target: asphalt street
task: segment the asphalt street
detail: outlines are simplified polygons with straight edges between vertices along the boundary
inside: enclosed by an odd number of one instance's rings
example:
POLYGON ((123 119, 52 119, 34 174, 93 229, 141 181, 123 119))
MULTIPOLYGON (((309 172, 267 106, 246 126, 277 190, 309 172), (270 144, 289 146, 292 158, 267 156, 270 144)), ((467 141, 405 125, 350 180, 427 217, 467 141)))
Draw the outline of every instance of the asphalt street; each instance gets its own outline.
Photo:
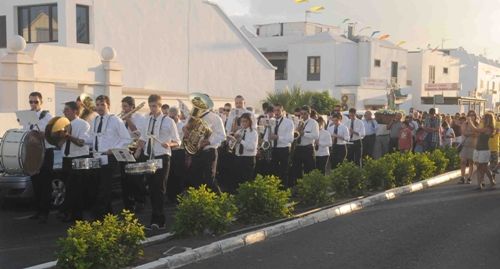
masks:
POLYGON ((213 258, 183 267, 187 269, 208 268, 251 268, 268 269, 285 268, 289 269, 298 268, 420 268, 424 269, 437 268, 500 268, 500 187, 494 190, 482 191, 475 190, 476 185, 457 185, 456 181, 427 190, 412 194, 371 207, 349 215, 340 217, 302 229, 213 258))

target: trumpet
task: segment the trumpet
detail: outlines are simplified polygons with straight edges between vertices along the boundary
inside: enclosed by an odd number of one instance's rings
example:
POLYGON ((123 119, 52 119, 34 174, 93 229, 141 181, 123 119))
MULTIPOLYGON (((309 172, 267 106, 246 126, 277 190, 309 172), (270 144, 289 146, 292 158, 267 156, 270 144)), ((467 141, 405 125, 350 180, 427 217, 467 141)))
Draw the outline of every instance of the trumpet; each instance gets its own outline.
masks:
POLYGON ((123 110, 120 114, 116 115, 121 119, 124 120, 133 114, 141 109, 145 106, 146 102, 141 102, 138 106, 129 112, 128 113, 124 113, 123 110))

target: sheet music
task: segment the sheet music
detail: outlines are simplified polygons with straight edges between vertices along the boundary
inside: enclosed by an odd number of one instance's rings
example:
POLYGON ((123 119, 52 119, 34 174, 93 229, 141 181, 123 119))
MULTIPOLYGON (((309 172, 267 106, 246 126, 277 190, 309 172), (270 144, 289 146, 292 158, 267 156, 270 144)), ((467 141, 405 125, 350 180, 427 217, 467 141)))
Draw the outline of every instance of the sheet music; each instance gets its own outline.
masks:
POLYGON ((134 157, 128 150, 129 149, 113 149, 111 150, 118 162, 136 162, 135 158, 134 157))
POLYGON ((19 123, 23 126, 30 125, 34 125, 38 123, 40 121, 36 112, 31 110, 23 110, 21 111, 17 111, 15 112, 19 123))

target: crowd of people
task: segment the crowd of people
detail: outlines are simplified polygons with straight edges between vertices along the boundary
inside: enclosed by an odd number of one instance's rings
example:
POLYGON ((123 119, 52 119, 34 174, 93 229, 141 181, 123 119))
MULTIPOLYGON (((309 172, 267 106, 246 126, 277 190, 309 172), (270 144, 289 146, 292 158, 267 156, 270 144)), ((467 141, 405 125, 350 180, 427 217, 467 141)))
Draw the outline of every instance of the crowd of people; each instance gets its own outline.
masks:
MULTIPOLYGON (((120 117, 110 114, 110 98, 101 94, 95 100, 95 109, 82 120, 82 99, 65 103, 64 116, 71 121, 71 130, 66 132, 60 145, 46 144, 45 160, 40 173, 32 177, 37 207, 37 213, 31 217, 45 224, 50 207, 50 187, 54 147, 64 151, 63 169, 67 186, 67 200, 61 210, 64 222, 84 219, 84 211, 90 209, 93 219, 102 219, 105 214, 113 212, 111 205, 111 179, 115 171, 120 171, 124 208, 137 212, 143 208, 149 193, 152 210, 149 229, 165 229, 164 201, 175 203, 177 196, 189 187, 198 187, 204 183, 214 190, 234 193, 240 183, 254 179, 257 174, 278 176, 286 187, 293 187, 303 175, 317 169, 326 174, 343 162, 350 161, 360 166, 366 156, 377 159, 390 152, 426 152, 442 147, 457 147, 460 151, 462 174, 460 183, 470 183, 475 164, 478 172, 478 189, 486 188, 483 181, 485 174, 490 180, 491 186, 495 185, 494 174, 497 170, 498 156, 498 127, 493 113, 486 113, 480 120, 474 111, 453 116, 440 114, 433 108, 425 112, 411 110, 407 116, 397 112, 389 122, 376 121, 373 111, 367 111, 361 116, 353 107, 346 113, 342 111, 340 106, 335 106, 329 115, 323 116, 308 106, 303 106, 287 114, 282 104, 263 103, 263 113, 257 117, 252 108, 246 108, 244 96, 235 96, 234 105, 229 103, 217 110, 210 109, 197 116, 210 130, 209 135, 198 142, 199 150, 196 154, 189 154, 184 147, 184 142, 190 131, 190 115, 184 109, 163 104, 160 95, 151 95, 148 99, 149 113, 142 115, 136 111, 135 99, 129 96, 122 99, 122 113, 120 117), (152 159, 158 160, 161 164, 154 173, 146 175, 132 175, 125 172, 126 163, 118 162, 112 153, 112 149, 129 147, 132 143, 134 158, 140 163, 152 159), (72 166, 73 160, 83 158, 100 158, 101 168, 90 170, 75 170, 72 166), (470 171, 466 177, 466 166, 470 171)), ((42 109, 43 99, 40 93, 34 92, 28 97, 31 108, 39 117, 38 127, 42 132, 52 116, 42 109)), ((23 126, 27 130, 34 130, 34 126, 23 126)))

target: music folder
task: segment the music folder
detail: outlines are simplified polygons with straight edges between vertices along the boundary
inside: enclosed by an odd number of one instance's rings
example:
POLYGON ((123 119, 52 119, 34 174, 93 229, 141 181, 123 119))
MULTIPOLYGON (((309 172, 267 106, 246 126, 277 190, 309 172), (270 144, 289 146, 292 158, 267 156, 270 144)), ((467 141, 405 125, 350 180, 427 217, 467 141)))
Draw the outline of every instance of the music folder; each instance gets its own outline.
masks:
POLYGON ((111 149, 112 152, 118 162, 136 162, 135 158, 134 157, 128 150, 129 149, 111 149))
POLYGON ((23 126, 30 125, 34 125, 38 123, 39 121, 38 116, 36 112, 31 110, 20 110, 22 111, 17 111, 15 112, 19 123, 23 126))

